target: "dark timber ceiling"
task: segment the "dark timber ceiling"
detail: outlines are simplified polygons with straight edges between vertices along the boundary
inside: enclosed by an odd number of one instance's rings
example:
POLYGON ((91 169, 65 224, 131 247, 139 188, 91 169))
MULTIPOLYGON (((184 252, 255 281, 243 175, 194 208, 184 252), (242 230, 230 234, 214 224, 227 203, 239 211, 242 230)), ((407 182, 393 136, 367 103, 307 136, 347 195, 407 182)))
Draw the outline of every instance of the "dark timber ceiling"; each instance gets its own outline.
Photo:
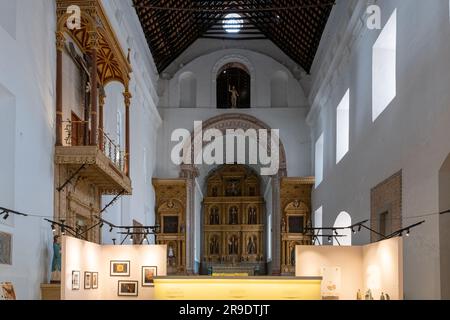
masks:
POLYGON ((133 0, 136 11, 141 23, 158 70, 161 73, 198 38, 223 39, 229 39, 245 41, 252 41, 260 39, 269 39, 305 70, 309 73, 334 2, 333 0, 263 0, 241 1, 211 1, 189 0, 133 0), (241 30, 238 34, 225 32, 223 28, 224 17, 230 13, 238 13, 243 21, 241 30))

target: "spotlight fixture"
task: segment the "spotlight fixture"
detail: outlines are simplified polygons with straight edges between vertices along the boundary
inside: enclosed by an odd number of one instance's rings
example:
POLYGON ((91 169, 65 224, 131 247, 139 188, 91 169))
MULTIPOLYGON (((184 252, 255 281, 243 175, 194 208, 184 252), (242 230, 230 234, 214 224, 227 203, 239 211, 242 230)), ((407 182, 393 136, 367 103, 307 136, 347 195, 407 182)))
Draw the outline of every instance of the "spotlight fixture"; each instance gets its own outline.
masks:
POLYGON ((403 236, 403 232, 400 232, 399 235, 399 237, 402 237, 403 236))
POLYGON ((113 227, 111 225, 110 228, 109 232, 111 233, 113 231, 113 227))
POLYGON ((65 228, 64 224, 62 227, 61 225, 61 234, 64 235, 66 234, 65 228))
POLYGON ((338 235, 338 232, 335 228, 334 233, 336 235, 338 235))
POLYGON ((358 232, 361 232, 362 226, 363 225, 359 225, 358 230, 358 232))
POLYGON ((54 234, 56 232, 56 228, 54 224, 51 225, 52 231, 54 234))
POLYGON ((7 220, 9 218, 9 214, 10 213, 6 212, 3 218, 5 220, 7 220))
POLYGON ((406 235, 408 238, 410 235, 410 231, 408 228, 406 235))
POLYGON ((352 233, 355 234, 356 234, 356 230, 353 228, 351 228, 352 233))
POLYGON ((104 223, 102 221, 99 226, 100 230, 104 225, 104 223))
POLYGON ((331 243, 332 241, 332 237, 330 236, 328 236, 328 242, 331 243))
POLYGON ((116 245, 116 239, 114 238, 111 240, 113 241, 113 245, 116 245))

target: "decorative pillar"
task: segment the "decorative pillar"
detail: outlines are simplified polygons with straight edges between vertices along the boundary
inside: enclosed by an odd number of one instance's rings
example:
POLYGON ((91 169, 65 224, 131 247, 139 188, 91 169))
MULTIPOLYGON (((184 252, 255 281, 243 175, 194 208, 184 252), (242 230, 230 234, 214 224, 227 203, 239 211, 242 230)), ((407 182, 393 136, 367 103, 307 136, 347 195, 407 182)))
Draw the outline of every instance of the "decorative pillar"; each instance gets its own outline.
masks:
POLYGON ((272 227, 273 231, 272 238, 272 275, 281 275, 281 266, 280 262, 281 250, 281 221, 280 198, 280 178, 279 174, 272 176, 272 227))
POLYGON ((194 266, 195 256, 194 252, 195 240, 195 178, 198 177, 198 172, 194 165, 182 165, 181 168, 180 177, 186 179, 187 200, 186 203, 186 270, 188 274, 194 274, 194 266))
POLYGON ((132 96, 129 90, 127 85, 124 94, 123 92, 124 97, 125 107, 125 160, 125 166, 124 172, 129 178, 130 176, 130 110, 131 100, 132 96))
POLYGON ((97 84, 98 86, 97 77, 97 51, 98 47, 99 37, 98 33, 95 31, 89 34, 90 38, 91 54, 92 63, 90 72, 91 88, 91 121, 90 144, 93 145, 97 145, 97 138, 98 120, 97 115, 98 99, 98 95, 97 84))
POLYGON ((98 140, 99 146, 102 151, 104 151, 104 107, 106 95, 103 87, 100 88, 99 101, 99 120, 98 118, 99 126, 99 135, 98 140))
POLYGON ((56 146, 62 146, 62 122, 63 112, 62 107, 63 109, 62 103, 63 105, 62 96, 63 92, 62 77, 62 56, 65 42, 65 38, 63 32, 59 31, 60 32, 56 32, 56 42, 57 54, 56 77, 56 146))

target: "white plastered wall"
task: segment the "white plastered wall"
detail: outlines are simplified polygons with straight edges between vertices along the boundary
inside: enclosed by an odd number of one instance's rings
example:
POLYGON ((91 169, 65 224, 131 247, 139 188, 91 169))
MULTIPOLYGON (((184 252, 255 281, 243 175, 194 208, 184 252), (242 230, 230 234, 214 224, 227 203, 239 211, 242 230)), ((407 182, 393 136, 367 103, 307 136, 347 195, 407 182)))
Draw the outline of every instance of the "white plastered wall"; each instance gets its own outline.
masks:
POLYGON ((62 268, 62 300, 154 300, 154 287, 142 287, 142 266, 157 266, 157 276, 166 276, 167 272, 167 250, 166 246, 155 245, 133 246, 120 246, 106 245, 104 246, 68 237, 63 237, 62 242, 62 251, 63 255, 62 268), (130 261, 130 277, 115 277, 110 276, 110 261, 130 261), (138 281, 138 297, 126 297, 118 296, 118 281, 138 281), (99 289, 84 289, 84 272, 99 272, 98 285, 99 289), (80 290, 72 290, 72 271, 80 271, 80 290))

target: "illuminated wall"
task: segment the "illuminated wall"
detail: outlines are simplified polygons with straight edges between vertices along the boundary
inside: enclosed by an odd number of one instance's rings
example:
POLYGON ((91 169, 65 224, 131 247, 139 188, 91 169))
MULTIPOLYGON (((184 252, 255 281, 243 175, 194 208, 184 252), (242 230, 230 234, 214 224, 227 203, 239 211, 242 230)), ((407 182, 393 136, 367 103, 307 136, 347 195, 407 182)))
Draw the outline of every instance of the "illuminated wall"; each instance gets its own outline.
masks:
POLYGON ((143 266, 157 266, 158 276, 166 276, 166 247, 154 245, 134 246, 112 246, 114 245, 103 246, 69 237, 62 238, 62 275, 61 294, 62 300, 117 300, 122 299, 127 300, 131 299, 146 300, 150 300, 154 299, 154 287, 142 287, 142 283, 141 274, 143 266), (118 280, 133 281, 139 281, 138 297, 118 297, 118 280), (110 261, 118 261, 130 261, 130 277, 110 277, 110 261), (84 272, 98 272, 100 277, 98 279, 99 289, 84 289, 84 272), (81 278, 80 285, 80 290, 72 290, 72 271, 80 271, 81 278))
POLYGON ((343 247, 323 246, 297 246, 296 251, 297 255, 296 276, 321 276, 321 268, 327 267, 332 268, 340 268, 341 274, 339 296, 341 300, 356 300, 358 290, 360 290, 364 299, 364 293, 370 288, 375 300, 379 300, 382 292, 388 293, 391 299, 395 300, 399 300, 403 299, 403 243, 400 237, 364 246, 343 247))

